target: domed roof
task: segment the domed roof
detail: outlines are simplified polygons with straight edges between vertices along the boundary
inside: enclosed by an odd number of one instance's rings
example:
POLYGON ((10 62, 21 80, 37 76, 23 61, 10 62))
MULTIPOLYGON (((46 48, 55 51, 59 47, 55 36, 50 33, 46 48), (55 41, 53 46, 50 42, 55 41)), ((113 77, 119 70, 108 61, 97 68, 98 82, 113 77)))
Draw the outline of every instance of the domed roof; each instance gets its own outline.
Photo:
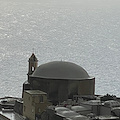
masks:
POLYGON ((57 61, 52 61, 54 62, 50 62, 45 64, 40 65, 34 72, 32 75, 34 77, 46 78, 53 79, 85 79, 89 78, 89 76, 87 72, 81 67, 73 63, 69 62, 57 61))

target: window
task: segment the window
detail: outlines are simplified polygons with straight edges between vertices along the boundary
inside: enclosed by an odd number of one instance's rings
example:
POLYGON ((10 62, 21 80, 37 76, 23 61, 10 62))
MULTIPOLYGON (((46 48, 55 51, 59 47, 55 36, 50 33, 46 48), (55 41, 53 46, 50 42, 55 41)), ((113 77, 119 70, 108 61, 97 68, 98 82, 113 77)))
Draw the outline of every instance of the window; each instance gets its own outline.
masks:
POLYGON ((38 110, 39 114, 41 111, 40 107, 38 110))
POLYGON ((40 98, 40 102, 43 102, 43 96, 42 95, 38 98, 40 98))
POLYGON ((24 113, 26 109, 26 106, 24 106, 24 113))
POLYGON ((31 110, 33 114, 34 110, 34 109, 31 110))
POLYGON ((30 100, 30 95, 28 98, 29 102, 30 100))

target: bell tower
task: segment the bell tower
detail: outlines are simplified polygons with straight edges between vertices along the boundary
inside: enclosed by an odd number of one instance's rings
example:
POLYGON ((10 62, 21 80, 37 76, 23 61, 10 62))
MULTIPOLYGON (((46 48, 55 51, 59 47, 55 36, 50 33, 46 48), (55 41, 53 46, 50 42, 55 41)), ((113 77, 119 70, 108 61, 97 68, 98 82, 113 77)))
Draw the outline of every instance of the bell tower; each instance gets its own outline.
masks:
POLYGON ((32 54, 28 61, 29 63, 28 76, 28 78, 30 74, 31 76, 33 72, 34 72, 38 65, 38 61, 35 55, 34 54, 33 52, 32 54))
POLYGON ((32 75, 33 71, 34 72, 38 65, 38 61, 35 55, 34 54, 33 52, 32 54, 28 61, 29 63, 28 72, 27 76, 28 75, 28 80, 24 82, 23 87, 22 96, 23 98, 23 94, 25 90, 30 90, 31 88, 31 86, 29 82, 30 77, 29 76, 32 75))

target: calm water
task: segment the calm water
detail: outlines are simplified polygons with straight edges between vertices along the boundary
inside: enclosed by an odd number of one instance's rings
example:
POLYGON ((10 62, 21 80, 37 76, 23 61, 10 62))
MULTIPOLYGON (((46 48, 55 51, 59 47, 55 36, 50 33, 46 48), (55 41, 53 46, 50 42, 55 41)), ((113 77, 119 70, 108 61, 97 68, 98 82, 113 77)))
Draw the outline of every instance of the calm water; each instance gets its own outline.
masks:
POLYGON ((120 96, 120 45, 120 4, 119 0, 79 0, 79 2, 76 0, 35 0, 34 2, 27 0, 23 2, 19 2, 14 0, 8 1, 10 0, 1 0, 0 3, 0 67, 1 71, 0 76, 0 97, 6 96, 8 95, 21 97, 22 90, 22 86, 23 82, 27 80, 28 63, 28 59, 34 50, 36 55, 39 60, 39 65, 48 62, 58 60, 68 61, 73 62, 83 67, 91 76, 95 76, 96 80, 96 94, 107 94, 105 93, 114 94, 120 96))

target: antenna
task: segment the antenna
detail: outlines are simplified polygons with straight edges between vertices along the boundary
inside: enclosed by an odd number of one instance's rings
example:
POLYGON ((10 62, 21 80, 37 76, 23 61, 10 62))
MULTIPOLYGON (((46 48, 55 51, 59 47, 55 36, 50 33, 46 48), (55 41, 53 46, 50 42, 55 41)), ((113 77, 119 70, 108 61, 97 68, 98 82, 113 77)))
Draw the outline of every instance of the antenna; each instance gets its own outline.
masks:
POLYGON ((32 52, 35 53, 35 49, 33 47, 32 52))

